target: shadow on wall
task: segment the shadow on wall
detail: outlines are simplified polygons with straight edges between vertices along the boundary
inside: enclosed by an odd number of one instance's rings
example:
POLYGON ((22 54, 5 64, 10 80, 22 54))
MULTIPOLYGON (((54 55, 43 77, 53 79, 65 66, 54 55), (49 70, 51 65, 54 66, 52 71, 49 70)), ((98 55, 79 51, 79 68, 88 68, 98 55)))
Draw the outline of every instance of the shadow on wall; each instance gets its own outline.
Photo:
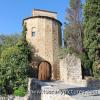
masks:
POLYGON ((52 73, 52 69, 51 64, 47 61, 45 60, 41 57, 37 55, 38 51, 39 50, 36 50, 33 46, 32 48, 33 54, 32 55, 32 59, 28 72, 28 76, 31 78, 35 78, 41 80, 50 80, 51 78, 52 73))
POLYGON ((30 61, 31 59, 30 64, 28 71, 28 77, 33 78, 38 78, 38 63, 39 63, 44 60, 44 59, 37 55, 38 51, 39 50, 34 49, 36 48, 32 46, 31 45, 32 53, 30 61))

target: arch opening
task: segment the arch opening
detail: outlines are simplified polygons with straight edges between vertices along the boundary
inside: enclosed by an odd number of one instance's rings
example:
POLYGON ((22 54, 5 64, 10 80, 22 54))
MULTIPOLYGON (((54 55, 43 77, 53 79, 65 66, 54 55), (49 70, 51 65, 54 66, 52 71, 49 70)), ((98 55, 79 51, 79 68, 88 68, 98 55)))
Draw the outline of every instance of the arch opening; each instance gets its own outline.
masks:
POLYGON ((38 65, 38 80, 51 80, 52 72, 52 68, 51 64, 47 61, 41 61, 38 65))

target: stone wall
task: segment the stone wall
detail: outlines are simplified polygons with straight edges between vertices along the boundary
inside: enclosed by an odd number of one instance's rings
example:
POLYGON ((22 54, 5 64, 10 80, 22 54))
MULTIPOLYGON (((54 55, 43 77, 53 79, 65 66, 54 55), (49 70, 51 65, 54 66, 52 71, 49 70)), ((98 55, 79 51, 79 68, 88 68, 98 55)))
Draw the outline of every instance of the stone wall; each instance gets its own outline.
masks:
POLYGON ((87 87, 100 89, 100 80, 94 79, 87 79, 89 80, 85 80, 85 83, 87 87))
POLYGON ((76 100, 67 95, 63 95, 59 94, 55 95, 49 94, 43 94, 41 100, 76 100))
POLYGON ((45 10, 35 9, 32 11, 32 15, 35 16, 47 16, 57 19, 57 13, 55 12, 47 11, 45 10))
POLYGON ((29 43, 36 49, 36 53, 38 56, 38 57, 42 58, 42 59, 47 61, 50 62, 51 66, 52 66, 52 70, 53 74, 52 77, 53 79, 57 79, 58 75, 56 74, 59 73, 59 66, 58 55, 58 51, 61 45, 61 24, 56 18, 56 14, 51 12, 39 10, 33 10, 33 16, 25 19, 24 22, 26 24, 27 30, 26 38, 29 43), (33 36, 32 37, 32 32, 35 32, 35 35, 33 36), (53 20, 52 17, 52 16, 54 16, 53 20), (36 16, 38 17, 35 17, 36 16))
POLYGON ((67 54, 66 57, 60 60, 60 80, 61 80, 65 82, 70 84, 74 84, 85 87, 96 88, 100 88, 100 80, 92 79, 82 79, 82 76, 81 63, 80 59, 75 56, 76 55, 67 54))
POLYGON ((22 97, 10 95, 9 95, 6 97, 0 96, 0 100, 28 100, 28 96, 22 97))
POLYGON ((60 79, 63 81, 67 82, 68 80, 73 82, 82 80, 82 76, 81 67, 81 63, 80 59, 73 55, 69 54, 67 54, 65 58, 60 60, 60 79))
POLYGON ((29 92, 29 96, 28 100, 75 100, 73 98, 66 94, 61 95, 63 94, 60 92, 56 92, 61 90, 57 89, 59 88, 59 85, 60 82, 55 83, 57 82, 51 82, 39 81, 35 79, 30 79, 29 82, 29 90, 28 88, 29 92), (58 87, 58 88, 56 87, 57 85, 58 87))
MULTIPOLYGON (((80 81, 79 87, 77 83, 77 85, 71 85, 68 83, 67 85, 65 82, 61 81, 40 81, 36 79, 31 79, 30 77, 28 85, 28 93, 25 97, 21 97, 10 95, 6 97, 2 97, 0 94, 0 100, 77 100, 76 98, 75 97, 79 95, 78 94, 80 91, 84 93, 84 91, 87 91, 89 93, 89 91, 94 91, 95 89, 96 93, 96 95, 98 95, 99 92, 100 94, 100 80, 88 80, 90 81, 84 80, 80 81), (81 86, 81 84, 84 84, 84 87, 81 86), (71 95, 77 95, 74 97, 71 95), (87 86, 89 87, 85 87, 85 85, 87 86), (74 92, 71 92, 72 91, 74 92)), ((88 94, 86 95, 90 96, 91 94, 88 95, 88 94)), ((85 100, 85 98, 83 99, 82 100, 85 100)), ((93 94, 91 95, 94 95, 95 93, 93 94)), ((81 100, 81 99, 77 99, 79 100, 81 100)), ((87 98, 86 100, 89 100, 87 98)))

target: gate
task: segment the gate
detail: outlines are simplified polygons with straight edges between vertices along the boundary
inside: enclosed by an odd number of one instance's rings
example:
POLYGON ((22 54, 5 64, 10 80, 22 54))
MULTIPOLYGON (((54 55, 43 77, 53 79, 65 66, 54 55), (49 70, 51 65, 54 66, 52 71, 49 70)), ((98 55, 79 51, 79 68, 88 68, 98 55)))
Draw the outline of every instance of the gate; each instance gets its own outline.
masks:
POLYGON ((39 69, 38 74, 38 80, 51 80, 51 76, 52 72, 51 65, 50 63, 46 61, 44 61, 40 62, 40 64, 38 66, 38 71, 39 69))

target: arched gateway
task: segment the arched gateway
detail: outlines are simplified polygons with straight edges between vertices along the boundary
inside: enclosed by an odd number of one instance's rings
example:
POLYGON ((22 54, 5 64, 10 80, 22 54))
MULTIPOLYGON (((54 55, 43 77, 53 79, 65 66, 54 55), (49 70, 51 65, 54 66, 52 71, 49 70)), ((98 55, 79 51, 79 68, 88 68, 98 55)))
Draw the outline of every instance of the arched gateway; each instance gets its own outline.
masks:
POLYGON ((41 80, 51 80, 51 76, 52 72, 51 64, 47 61, 43 61, 39 63, 38 68, 38 79, 41 80))

